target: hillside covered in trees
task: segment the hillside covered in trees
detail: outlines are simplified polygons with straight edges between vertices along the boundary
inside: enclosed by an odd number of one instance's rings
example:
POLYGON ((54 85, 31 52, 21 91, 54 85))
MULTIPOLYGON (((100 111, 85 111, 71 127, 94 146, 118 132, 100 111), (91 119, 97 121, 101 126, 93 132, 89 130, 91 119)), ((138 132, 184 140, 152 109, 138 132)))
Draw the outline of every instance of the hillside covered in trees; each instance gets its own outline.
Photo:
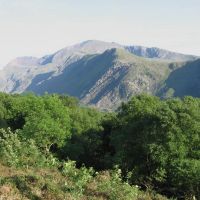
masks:
POLYGON ((77 99, 71 97, 51 94, 52 95, 37 96, 33 94, 20 95, 16 94, 10 95, 0 92, 0 199, 29 199, 33 200, 48 199, 66 199, 129 200, 138 200, 147 199, 162 200, 170 198, 177 199, 199 199, 200 193, 200 99, 191 97, 177 98, 165 100, 161 100, 157 97, 146 95, 135 96, 128 102, 121 105, 116 112, 103 112, 80 105, 77 99))

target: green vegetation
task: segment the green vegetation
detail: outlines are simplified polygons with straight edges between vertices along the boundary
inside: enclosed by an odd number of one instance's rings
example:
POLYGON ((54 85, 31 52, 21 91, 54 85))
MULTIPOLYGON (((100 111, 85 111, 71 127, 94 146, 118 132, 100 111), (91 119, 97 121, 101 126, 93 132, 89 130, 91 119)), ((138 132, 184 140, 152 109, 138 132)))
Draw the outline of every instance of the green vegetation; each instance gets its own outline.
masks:
POLYGON ((171 99, 161 101, 159 98, 147 95, 134 96, 128 103, 123 103, 115 113, 101 112, 91 108, 81 107, 76 99, 68 96, 51 95, 37 96, 32 94, 20 95, 11 95, 0 93, 0 199, 53 199, 70 199, 79 200, 85 199, 138 200, 146 199, 163 200, 168 198, 185 199, 198 199, 200 193, 200 99, 189 97, 182 99, 171 99))

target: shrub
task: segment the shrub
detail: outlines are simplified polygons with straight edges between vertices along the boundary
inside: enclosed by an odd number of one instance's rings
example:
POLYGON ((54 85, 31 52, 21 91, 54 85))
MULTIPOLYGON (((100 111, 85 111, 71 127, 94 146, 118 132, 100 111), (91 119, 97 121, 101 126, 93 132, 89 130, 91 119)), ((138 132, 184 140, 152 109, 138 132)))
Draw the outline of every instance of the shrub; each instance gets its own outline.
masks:
POLYGON ((131 200, 137 199, 137 198, 139 194, 139 190, 137 186, 132 186, 122 180, 122 176, 121 171, 117 166, 114 170, 109 171, 100 173, 97 177, 97 191, 98 191, 105 194, 110 200, 118 200, 122 199, 124 200, 128 200, 133 199, 131 200))
POLYGON ((29 140, 23 139, 18 136, 17 132, 13 133, 10 129, 5 130, 1 129, 0 132, 0 156, 2 161, 10 166, 21 167, 30 167, 28 166, 35 167, 44 166, 46 162, 46 158, 42 155, 38 148, 35 144, 34 140, 29 140))
POLYGON ((65 185, 67 190, 72 192, 76 197, 83 195, 84 192, 88 183, 92 180, 94 174, 94 170, 91 168, 88 169, 85 167, 84 166, 80 168, 81 169, 76 168, 76 162, 74 161, 68 161, 63 164, 62 174, 67 177, 67 180, 65 185))

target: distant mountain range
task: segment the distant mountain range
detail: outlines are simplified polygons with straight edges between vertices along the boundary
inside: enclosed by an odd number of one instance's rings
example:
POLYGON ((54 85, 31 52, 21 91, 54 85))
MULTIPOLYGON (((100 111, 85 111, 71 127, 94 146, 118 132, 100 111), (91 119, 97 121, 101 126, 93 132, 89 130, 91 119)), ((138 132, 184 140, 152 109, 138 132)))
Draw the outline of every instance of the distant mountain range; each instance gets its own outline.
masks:
POLYGON ((132 96, 141 93, 147 93, 159 96, 165 98, 175 96, 181 97, 186 95, 190 95, 200 97, 200 61, 199 57, 191 55, 186 55, 157 48, 150 48, 139 46, 125 46, 115 43, 110 43, 99 41, 90 40, 73 46, 67 47, 51 55, 48 55, 41 58, 29 57, 25 57, 17 58, 11 62, 0 71, 0 91, 11 93, 21 93, 31 91, 41 95, 46 92, 72 95, 80 99, 82 103, 95 106, 104 109, 114 109, 123 101, 127 101, 132 96))

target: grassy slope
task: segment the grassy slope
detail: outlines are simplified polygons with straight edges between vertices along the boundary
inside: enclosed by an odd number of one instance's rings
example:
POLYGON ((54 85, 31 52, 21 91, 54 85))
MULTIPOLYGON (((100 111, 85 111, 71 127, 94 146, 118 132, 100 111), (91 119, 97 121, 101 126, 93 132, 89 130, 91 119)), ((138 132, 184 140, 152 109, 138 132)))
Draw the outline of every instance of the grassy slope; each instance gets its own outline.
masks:
POLYGON ((64 176, 56 169, 50 169, 46 168, 42 169, 36 169, 32 168, 26 169, 17 169, 9 167, 4 166, 0 164, 0 199, 11 200, 43 200, 41 199, 48 200, 89 200, 107 200, 111 199, 116 200, 140 200, 144 199, 152 200, 150 199, 159 200, 167 200, 166 198, 157 194, 145 192, 147 193, 141 192, 136 188, 129 186, 125 183, 120 183, 112 178, 109 172, 101 172, 86 185, 84 190, 78 189, 79 188, 71 189, 68 188, 72 187, 80 180, 76 180, 76 182, 71 181, 69 177, 64 176))

